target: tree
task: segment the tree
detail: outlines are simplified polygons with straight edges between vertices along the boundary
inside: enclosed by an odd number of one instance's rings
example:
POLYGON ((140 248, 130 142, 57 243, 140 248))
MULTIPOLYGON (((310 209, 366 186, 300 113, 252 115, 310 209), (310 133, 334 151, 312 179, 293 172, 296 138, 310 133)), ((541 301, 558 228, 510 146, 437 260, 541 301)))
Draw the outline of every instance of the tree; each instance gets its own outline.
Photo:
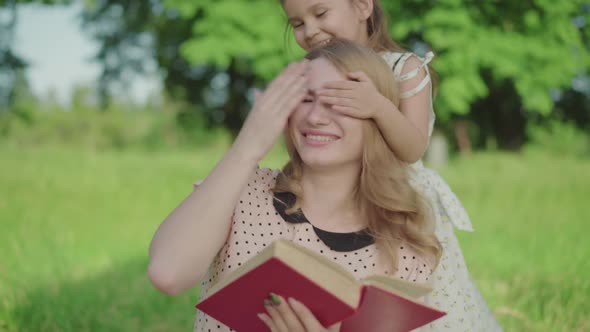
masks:
MULTIPOLYGON (((101 47, 94 59, 103 67, 98 84, 102 109, 106 109, 110 101, 111 90, 124 88, 132 77, 139 77, 150 71, 157 71, 163 79, 164 87, 169 98, 182 102, 177 104, 184 105, 176 117, 181 128, 191 131, 199 124, 194 118, 202 118, 204 114, 198 114, 211 81, 218 72, 209 64, 191 65, 180 53, 180 46, 192 36, 192 28, 195 21, 199 19, 201 14, 197 12, 181 17, 174 8, 164 8, 161 1, 123 0, 88 1, 81 16, 84 29, 101 47)), ((212 113, 208 113, 210 125, 215 123, 212 113)))
POLYGON ((16 1, 9 2, 2 0, 0 3, 0 110, 7 108, 13 103, 14 97, 14 85, 18 72, 23 70, 26 66, 26 62, 13 52, 14 34, 14 28, 16 24, 17 17, 16 12, 16 1))
MULTIPOLYGON (((493 135, 501 148, 518 148, 524 142, 527 117, 537 114, 545 116, 554 109, 555 103, 550 94, 552 89, 568 89, 573 78, 586 72, 590 66, 587 37, 587 27, 576 23, 576 17, 589 18, 589 10, 582 0, 563 1, 533 0, 524 2, 507 0, 487 1, 452 0, 396 1, 381 1, 393 25, 390 31, 395 39, 421 55, 430 47, 438 55, 434 65, 441 78, 436 106, 438 117, 444 121, 456 116, 467 116, 477 123, 483 136, 493 135)), ((286 24, 277 0, 254 0, 196 1, 166 0, 165 5, 177 9, 184 18, 202 12, 202 18, 194 22, 193 36, 182 45, 182 53, 189 62, 195 65, 211 64, 225 71, 231 71, 234 59, 246 59, 251 63, 253 74, 263 80, 269 80, 295 53, 285 52, 283 34, 286 24)))
POLYGON ((467 114, 478 123, 480 132, 483 136, 479 143, 485 142, 486 133, 492 132, 500 148, 518 149, 524 141, 527 118, 536 114, 547 115, 554 109, 554 101, 551 97, 551 90, 570 87, 574 78, 588 70, 590 63, 588 45, 584 40, 582 31, 573 18, 585 14, 582 0, 558 2, 540 0, 524 2, 504 1, 487 2, 448 0, 440 2, 424 15, 423 37, 440 54, 436 66, 442 79, 437 113, 447 116, 454 114, 467 114))

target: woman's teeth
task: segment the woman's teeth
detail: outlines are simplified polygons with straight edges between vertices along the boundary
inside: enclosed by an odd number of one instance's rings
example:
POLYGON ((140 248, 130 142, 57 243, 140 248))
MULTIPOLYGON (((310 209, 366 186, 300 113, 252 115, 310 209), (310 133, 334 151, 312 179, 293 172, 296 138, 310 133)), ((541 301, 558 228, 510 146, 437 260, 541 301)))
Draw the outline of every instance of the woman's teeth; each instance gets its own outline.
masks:
POLYGON ((330 141, 334 141, 337 139, 333 136, 329 136, 313 135, 306 135, 306 138, 311 140, 318 141, 326 142, 330 141))

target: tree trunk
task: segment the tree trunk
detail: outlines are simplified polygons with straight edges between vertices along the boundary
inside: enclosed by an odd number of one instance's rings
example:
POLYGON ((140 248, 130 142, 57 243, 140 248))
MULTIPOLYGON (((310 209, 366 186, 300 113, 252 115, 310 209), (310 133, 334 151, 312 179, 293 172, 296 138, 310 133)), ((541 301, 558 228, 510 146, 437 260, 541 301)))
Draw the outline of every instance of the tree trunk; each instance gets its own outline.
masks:
POLYGON ((247 61, 233 58, 228 68, 227 73, 229 75, 228 96, 227 102, 223 107, 223 111, 224 115, 223 124, 229 131, 232 137, 232 141, 237 137, 251 106, 247 96, 249 89, 255 84, 255 77, 251 72, 247 61))
POLYGON ((466 119, 462 119, 454 121, 454 133, 460 156, 461 155, 469 155, 472 149, 471 145, 471 141, 469 135, 469 123, 466 119))

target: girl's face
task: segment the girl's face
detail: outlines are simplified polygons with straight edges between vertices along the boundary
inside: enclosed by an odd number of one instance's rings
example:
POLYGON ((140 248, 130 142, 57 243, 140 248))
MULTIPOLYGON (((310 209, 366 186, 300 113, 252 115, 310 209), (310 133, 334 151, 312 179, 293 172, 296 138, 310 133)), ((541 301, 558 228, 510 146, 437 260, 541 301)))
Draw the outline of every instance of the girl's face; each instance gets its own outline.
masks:
POLYGON ((363 150, 363 125, 366 120, 362 120, 343 115, 331 109, 330 105, 319 102, 316 95, 317 92, 325 82, 331 81, 346 80, 345 76, 334 66, 329 61, 321 58, 310 61, 308 74, 308 94, 289 118, 288 130, 294 146, 304 164, 309 167, 316 168, 332 168, 336 166, 355 165, 360 167, 363 150))
POLYGON ((372 12, 372 1, 368 0, 283 0, 283 7, 288 17, 288 22, 291 26, 293 30, 295 38, 300 47, 307 51, 315 47, 328 42, 334 38, 344 39, 356 42, 364 45, 368 42, 367 25, 367 20, 370 16, 372 12))

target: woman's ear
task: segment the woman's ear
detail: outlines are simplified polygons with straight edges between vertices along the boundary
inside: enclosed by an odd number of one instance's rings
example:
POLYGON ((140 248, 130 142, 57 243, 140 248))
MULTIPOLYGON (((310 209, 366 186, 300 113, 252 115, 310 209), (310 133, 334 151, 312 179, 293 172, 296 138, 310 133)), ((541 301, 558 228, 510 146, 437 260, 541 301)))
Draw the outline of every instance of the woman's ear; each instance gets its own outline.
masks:
POLYGON ((362 20, 368 20, 371 15, 373 11, 374 4, 373 0, 353 0, 359 14, 359 18, 362 20))

